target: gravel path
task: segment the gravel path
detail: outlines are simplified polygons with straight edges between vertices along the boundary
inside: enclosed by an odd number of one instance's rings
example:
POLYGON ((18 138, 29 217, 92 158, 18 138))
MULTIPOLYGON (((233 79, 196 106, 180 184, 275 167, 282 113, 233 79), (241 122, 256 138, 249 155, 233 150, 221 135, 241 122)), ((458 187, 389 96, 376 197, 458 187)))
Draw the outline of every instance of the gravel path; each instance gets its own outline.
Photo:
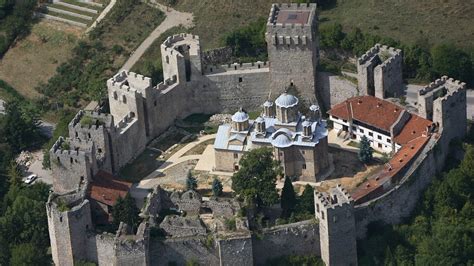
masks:
POLYGON ((127 62, 123 65, 122 70, 130 70, 133 66, 160 35, 167 30, 173 27, 181 25, 185 27, 193 27, 193 14, 189 13, 180 12, 155 2, 151 3, 164 12, 166 16, 165 20, 149 35, 131 55, 127 62))

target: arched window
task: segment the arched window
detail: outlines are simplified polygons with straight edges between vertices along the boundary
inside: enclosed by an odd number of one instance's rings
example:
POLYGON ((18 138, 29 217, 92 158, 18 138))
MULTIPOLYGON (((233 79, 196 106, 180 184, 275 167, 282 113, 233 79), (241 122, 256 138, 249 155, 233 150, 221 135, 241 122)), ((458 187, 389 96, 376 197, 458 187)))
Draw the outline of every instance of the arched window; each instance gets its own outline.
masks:
POLYGON ((166 56, 166 63, 169 64, 169 56, 166 56))
POLYGON ((127 100, 125 95, 122 95, 122 101, 123 103, 127 103, 127 100))
POLYGON ((116 101, 118 98, 118 96, 116 91, 114 91, 113 93, 113 97, 116 101))

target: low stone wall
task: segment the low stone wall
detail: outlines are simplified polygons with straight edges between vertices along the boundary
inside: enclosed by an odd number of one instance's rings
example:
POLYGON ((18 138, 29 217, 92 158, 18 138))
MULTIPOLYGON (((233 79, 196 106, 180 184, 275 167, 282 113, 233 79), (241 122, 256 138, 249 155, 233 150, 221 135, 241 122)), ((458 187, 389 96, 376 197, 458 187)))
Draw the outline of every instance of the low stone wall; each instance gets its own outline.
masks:
POLYGON ((252 240, 253 244, 254 264, 259 265, 264 264, 267 260, 281 256, 296 255, 311 255, 320 256, 320 246, 319 225, 314 220, 305 221, 286 225, 276 226, 272 228, 264 230, 261 235, 255 235, 252 240))

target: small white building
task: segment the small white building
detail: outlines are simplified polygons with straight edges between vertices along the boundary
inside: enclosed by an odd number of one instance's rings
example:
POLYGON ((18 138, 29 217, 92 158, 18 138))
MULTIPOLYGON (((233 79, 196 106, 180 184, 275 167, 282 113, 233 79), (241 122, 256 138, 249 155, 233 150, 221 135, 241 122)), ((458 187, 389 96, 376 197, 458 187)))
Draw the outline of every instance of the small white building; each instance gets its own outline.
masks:
POLYGON ((359 96, 350 98, 343 102, 336 105, 328 112, 330 121, 333 123, 333 128, 337 133, 338 137, 349 139, 359 142, 363 136, 366 136, 374 149, 380 152, 390 153, 399 151, 400 147, 415 135, 420 135, 427 130, 427 127, 431 126, 432 122, 410 113, 403 108, 393 103, 371 96, 359 96))

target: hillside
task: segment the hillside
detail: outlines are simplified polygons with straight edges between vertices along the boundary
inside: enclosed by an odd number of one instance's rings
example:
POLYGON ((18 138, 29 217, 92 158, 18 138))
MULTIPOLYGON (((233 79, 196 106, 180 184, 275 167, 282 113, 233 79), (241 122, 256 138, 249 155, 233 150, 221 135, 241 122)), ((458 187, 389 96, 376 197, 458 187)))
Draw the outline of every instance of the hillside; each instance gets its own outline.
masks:
POLYGON ((464 47, 472 46, 474 39, 474 6, 471 1, 454 0, 396 1, 353 0, 347 0, 343 1, 338 1, 337 6, 331 9, 321 12, 320 19, 322 21, 341 23, 346 28, 358 27, 364 32, 375 34, 400 40, 404 43, 412 43, 416 42, 423 43, 427 42, 431 45, 441 43, 450 42, 456 45, 464 47))
MULTIPOLYGON (((357 26, 366 32, 396 39, 408 43, 419 42, 432 44, 448 42, 464 47, 471 46, 474 40, 474 6, 468 1, 457 0, 393 1, 356 0, 339 0, 335 6, 327 10, 320 10, 320 23, 341 23, 347 30, 357 26)), ((270 4, 278 1, 264 0, 177 0, 176 9, 194 13, 196 26, 193 32, 201 36, 205 48, 220 47, 222 36, 240 26, 247 25, 261 16, 266 17, 269 11, 270 4)), ((167 0, 158 0, 164 4, 167 0)))

